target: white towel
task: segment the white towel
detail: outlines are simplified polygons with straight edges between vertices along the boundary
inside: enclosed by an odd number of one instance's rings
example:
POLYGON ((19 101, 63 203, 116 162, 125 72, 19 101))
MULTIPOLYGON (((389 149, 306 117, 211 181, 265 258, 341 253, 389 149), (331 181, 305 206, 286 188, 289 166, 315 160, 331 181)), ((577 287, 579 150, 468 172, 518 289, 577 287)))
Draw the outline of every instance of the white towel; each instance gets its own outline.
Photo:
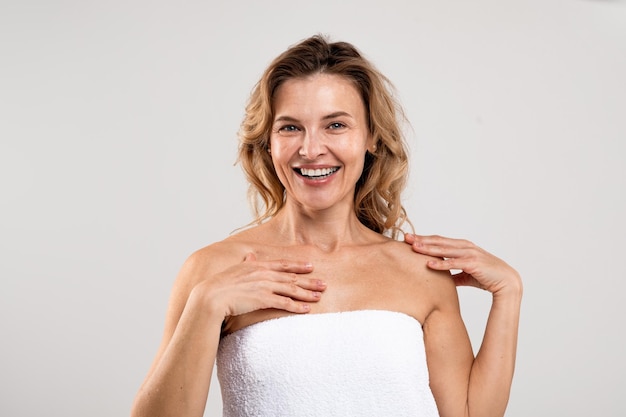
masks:
POLYGON ((350 312, 295 315, 270 320, 254 324, 226 336, 220 342, 217 359, 217 368, 223 399, 223 413, 224 417, 275 416, 389 416, 434 417, 439 415, 430 389, 421 324, 407 314, 378 310, 359 310, 350 312))

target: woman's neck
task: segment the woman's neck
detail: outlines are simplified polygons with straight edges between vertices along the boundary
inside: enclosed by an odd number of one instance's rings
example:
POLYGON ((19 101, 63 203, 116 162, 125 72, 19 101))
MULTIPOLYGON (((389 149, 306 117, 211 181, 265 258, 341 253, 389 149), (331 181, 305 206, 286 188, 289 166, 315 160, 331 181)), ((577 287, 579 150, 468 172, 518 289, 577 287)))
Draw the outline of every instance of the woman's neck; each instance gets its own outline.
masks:
POLYGON ((373 239, 381 238, 380 235, 370 230, 359 221, 353 209, 332 209, 320 211, 309 212, 286 204, 275 217, 268 222, 267 226, 272 228, 274 233, 286 244, 295 245, 312 245, 325 252, 333 252, 344 246, 349 246, 357 244, 371 243, 373 239))

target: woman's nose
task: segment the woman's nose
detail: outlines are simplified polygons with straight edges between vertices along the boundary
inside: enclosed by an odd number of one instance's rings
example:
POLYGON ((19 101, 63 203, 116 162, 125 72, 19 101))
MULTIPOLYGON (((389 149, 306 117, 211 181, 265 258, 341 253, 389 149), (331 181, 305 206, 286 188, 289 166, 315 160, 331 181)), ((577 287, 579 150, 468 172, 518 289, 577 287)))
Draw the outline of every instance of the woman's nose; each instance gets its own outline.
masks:
POLYGON ((307 130, 303 138, 299 152, 300 156, 310 160, 314 160, 324 152, 324 144, 322 139, 319 133, 314 131, 307 130))

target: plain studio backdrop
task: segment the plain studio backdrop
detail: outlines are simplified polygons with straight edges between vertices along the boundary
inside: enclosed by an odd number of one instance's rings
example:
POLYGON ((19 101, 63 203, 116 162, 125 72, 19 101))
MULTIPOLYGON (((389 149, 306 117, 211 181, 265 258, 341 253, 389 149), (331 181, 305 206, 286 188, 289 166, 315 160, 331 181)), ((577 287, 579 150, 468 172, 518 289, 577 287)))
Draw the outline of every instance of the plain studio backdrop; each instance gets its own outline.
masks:
MULTIPOLYGON (((289 46, 317 32, 354 43, 394 82, 410 123, 411 178, 404 201, 418 233, 468 238, 506 260, 521 272, 525 283, 517 367, 507 416, 624 416, 626 380, 623 260, 626 247, 626 2, 597 0, 319 1, 59 1, 1 0, 0 5, 0 416, 126 416, 159 344, 169 291, 179 268, 190 252, 227 236, 251 220, 244 178, 235 161, 238 129, 249 92, 272 58, 289 46)), ((475 349, 479 346, 491 297, 476 289, 459 289, 463 312, 475 349)), ((215 381, 205 415, 221 415, 219 387, 215 381)))

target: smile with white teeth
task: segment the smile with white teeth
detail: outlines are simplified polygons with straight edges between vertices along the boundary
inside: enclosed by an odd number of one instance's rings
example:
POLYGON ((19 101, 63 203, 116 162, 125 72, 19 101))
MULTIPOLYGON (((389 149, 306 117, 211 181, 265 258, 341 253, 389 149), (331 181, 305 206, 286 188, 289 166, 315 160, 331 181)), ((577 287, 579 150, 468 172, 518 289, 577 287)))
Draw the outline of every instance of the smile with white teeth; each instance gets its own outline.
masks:
POLYGON ((302 168, 297 169, 301 175, 310 178, 314 178, 319 179, 324 178, 336 172, 340 168, 336 167, 331 168, 312 169, 302 168))

